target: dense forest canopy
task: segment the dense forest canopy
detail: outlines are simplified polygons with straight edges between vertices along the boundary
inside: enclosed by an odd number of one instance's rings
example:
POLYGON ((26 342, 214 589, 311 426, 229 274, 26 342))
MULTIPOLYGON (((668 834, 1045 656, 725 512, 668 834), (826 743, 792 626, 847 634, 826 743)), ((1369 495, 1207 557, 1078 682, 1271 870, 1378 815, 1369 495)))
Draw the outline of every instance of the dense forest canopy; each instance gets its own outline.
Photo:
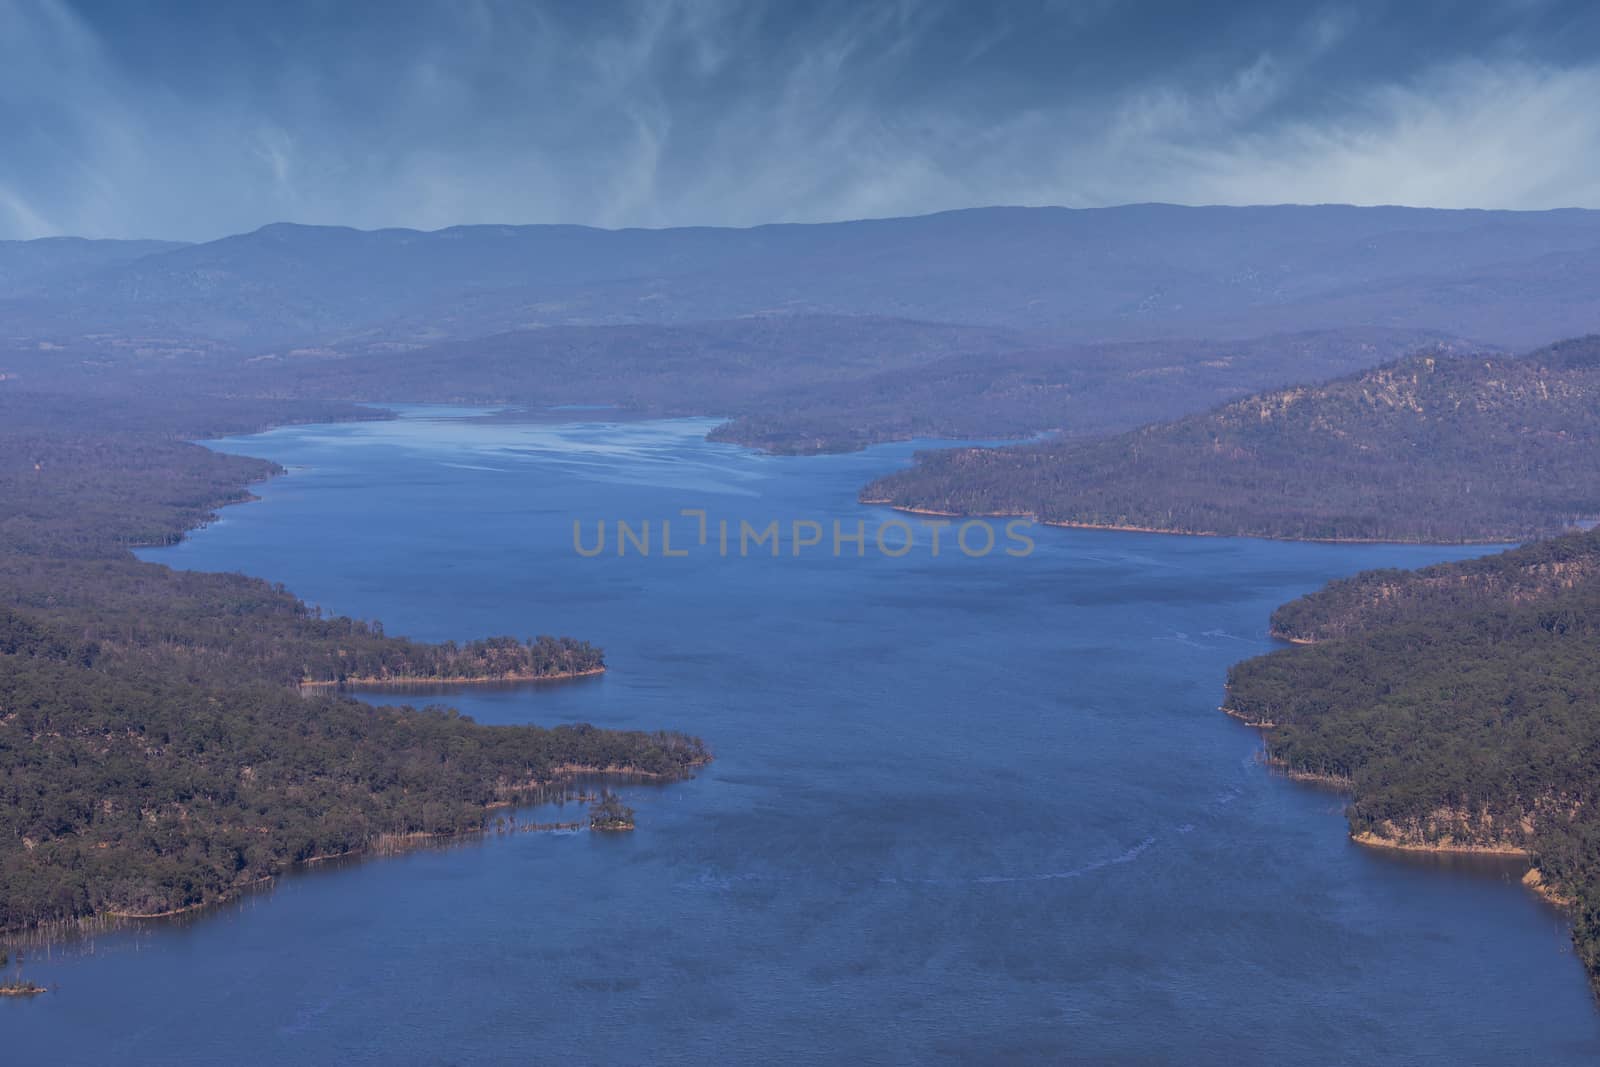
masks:
POLYGON ((578 767, 680 778, 707 757, 701 742, 678 734, 621 732, 586 727, 485 727, 445 709, 375 708, 332 690, 303 689, 310 682, 559 677, 601 669, 601 650, 571 637, 498 637, 431 645, 387 635, 378 623, 323 616, 280 587, 239 575, 178 572, 132 558, 128 546, 172 542, 224 504, 248 499, 246 484, 276 472, 269 463, 220 454, 182 440, 189 435, 245 431, 277 422, 375 415, 368 409, 218 398, 199 406, 153 396, 132 403, 86 394, 32 393, 0 385, 0 824, 0 931, 106 913, 154 914, 204 904, 309 858, 366 851, 376 843, 461 833, 482 826, 490 806, 525 797, 578 767))
POLYGON ((1239 664, 1229 673, 1227 710, 1264 730, 1269 756, 1292 772, 1346 781, 1352 794, 1348 814, 1353 833, 1410 846, 1526 851, 1553 894, 1575 902, 1575 943, 1600 988, 1600 553, 1600 534, 1584 532, 1481 559, 1440 565, 1414 572, 1376 571, 1346 579, 1280 609, 1273 624, 1306 643, 1239 664))
POLYGON ((1322 640, 1398 623, 1422 623, 1469 608, 1520 606, 1585 586, 1600 578, 1600 529, 1572 533, 1489 556, 1413 570, 1373 570, 1329 583, 1324 589, 1286 604, 1274 613, 1271 623, 1274 635, 1292 641, 1322 640))
POLYGON ((1556 533, 1600 513, 1600 336, 1554 344, 1523 358, 1427 352, 1329 383, 1256 395, 1205 413, 1101 439, 1057 441, 1008 449, 962 449, 922 454, 916 467, 884 478, 863 490, 863 498, 908 507, 958 513, 1031 514, 1047 522, 1224 535, 1441 542, 1507 541, 1556 533))

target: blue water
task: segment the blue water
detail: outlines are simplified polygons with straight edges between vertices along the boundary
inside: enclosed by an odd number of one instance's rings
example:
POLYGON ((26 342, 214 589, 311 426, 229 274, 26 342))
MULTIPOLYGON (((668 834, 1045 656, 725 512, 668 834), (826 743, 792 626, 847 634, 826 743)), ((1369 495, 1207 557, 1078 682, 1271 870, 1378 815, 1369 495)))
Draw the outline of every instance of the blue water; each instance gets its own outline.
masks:
MULTIPOLYGON (((678 728, 705 736, 718 760, 688 784, 626 790, 640 822, 634 835, 516 835, 310 872, 191 921, 153 924, 27 960, 28 976, 59 988, 32 1001, 0 1003, 0 1057, 13 1064, 820 1062, 1578 1063, 1600 1058, 1600 1024, 1561 916, 1515 884, 1515 866, 1399 860, 1348 843, 1337 796, 1277 779, 1255 762, 1257 735, 1215 711, 1228 664, 1266 649, 1270 609, 1338 574, 1468 555, 1448 548, 1307 545, 1039 529, 1030 557, 929 555, 927 538, 904 558, 718 556, 712 543, 682 559, 576 555, 571 523, 670 518, 697 506, 717 518, 880 522, 892 514, 853 503, 859 485, 909 458, 909 444, 832 458, 774 458, 703 441, 707 421, 515 423, 416 409, 400 422, 283 429, 217 446, 282 462, 292 471, 179 547, 146 554, 170 566, 260 574, 333 611, 383 619, 389 631, 428 639, 566 632, 604 644, 613 669, 602 678, 554 686, 433 693, 483 721, 678 728)), ((688 543, 692 520, 677 520, 673 543, 688 543)))

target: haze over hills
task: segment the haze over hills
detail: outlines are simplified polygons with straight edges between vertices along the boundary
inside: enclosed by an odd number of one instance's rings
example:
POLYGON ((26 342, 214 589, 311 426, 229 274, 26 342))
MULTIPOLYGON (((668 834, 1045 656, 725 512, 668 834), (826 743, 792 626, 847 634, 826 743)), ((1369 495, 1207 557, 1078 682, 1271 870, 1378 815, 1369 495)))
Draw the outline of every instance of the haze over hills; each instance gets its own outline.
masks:
POLYGON ((713 432, 711 437, 780 452, 853 449, 888 439, 1018 437, 1053 431, 1070 438, 1109 433, 1184 414, 1253 390, 1337 375, 1414 352, 1421 347, 1458 343, 1431 331, 1375 327, 1269 335, 1240 341, 1174 340, 1105 343, 952 354, 906 368, 896 368, 792 390, 734 410, 739 416, 713 432))
POLYGON ((1076 435, 1124 429, 1256 389, 1366 367, 1445 339, 1426 331, 1374 328, 1275 336, 1242 342, 1168 341, 1038 347, 1017 331, 873 317, 778 315, 672 326, 550 327, 405 350, 372 350, 366 345, 251 360, 246 373, 226 372, 232 388, 278 397, 384 401, 429 400, 533 407, 602 403, 650 414, 729 416, 717 438, 779 452, 839 451, 910 437, 1019 437, 1057 429, 1076 435))
POLYGON ((1436 342, 1515 348, 1590 329, 1600 320, 1600 211, 1501 212, 1339 207, 1196 208, 1139 204, 1112 209, 986 208, 917 217, 812 225, 607 231, 574 226, 466 226, 431 232, 277 225, 203 244, 53 240, 0 245, 0 374, 16 388, 147 388, 167 394, 540 404, 607 403, 654 413, 721 415, 735 420, 720 437, 778 451, 832 450, 909 436, 1020 437, 1056 429, 1071 435, 1111 432, 1188 413, 1253 391, 1346 373, 1436 342))
POLYGON ((24 241, 0 240, 0 298, 10 298, 38 292, 42 287, 55 283, 70 283, 72 279, 105 267, 185 247, 183 242, 143 240, 93 240, 75 237, 57 237, 24 241))
POLYGON ((917 467, 890 475, 864 489, 862 498, 908 508, 957 513, 1030 514, 1055 523, 1180 532, 1340 540, 1503 541, 1558 533, 1576 521, 1600 515, 1600 336, 1557 344, 1520 359, 1433 351, 1318 386, 1302 386, 1253 396, 1205 413, 1107 438, 1002 449, 963 449, 921 454, 917 467))
POLYGON ((1592 329, 1600 319, 1600 211, 1457 211, 1329 206, 1225 208, 1138 205, 1093 210, 994 208, 835 224, 607 231, 573 226, 470 226, 430 232, 277 225, 201 245, 55 240, 0 245, 1 379, 9 389, 147 391, 162 398, 465 402, 541 406, 600 402, 647 414, 728 416, 719 438, 782 452, 838 450, 904 437, 1025 437, 1056 430, 1062 439, 1010 452, 949 452, 880 483, 868 496, 933 510, 1031 513, 1062 522, 1298 537, 1477 540, 1553 532, 1600 507, 1587 474, 1595 384, 1592 366, 1443 360, 1275 397, 1120 439, 1074 440, 1183 416, 1251 392, 1351 373, 1427 347, 1438 357, 1592 329), (1476 420, 1436 418, 1443 404, 1482 405, 1476 420))
MULTIPOLYGON (((553 325, 682 323, 772 313, 887 316, 1018 329, 1057 343, 1251 334, 1374 325, 1435 330, 1516 347, 1592 329, 1600 303, 1600 211, 1517 212, 1301 206, 1233 208, 1135 205, 1105 209, 985 208, 918 217, 807 225, 609 231, 570 226, 470 226, 430 232, 277 225, 203 244, 177 247, 108 246, 61 269, 0 268, 0 297, 9 336, 61 339, 93 332, 199 336, 258 351, 296 344, 368 341, 421 343, 553 325)), ((0 262, 47 261, 50 249, 28 241, 0 253, 0 262)))

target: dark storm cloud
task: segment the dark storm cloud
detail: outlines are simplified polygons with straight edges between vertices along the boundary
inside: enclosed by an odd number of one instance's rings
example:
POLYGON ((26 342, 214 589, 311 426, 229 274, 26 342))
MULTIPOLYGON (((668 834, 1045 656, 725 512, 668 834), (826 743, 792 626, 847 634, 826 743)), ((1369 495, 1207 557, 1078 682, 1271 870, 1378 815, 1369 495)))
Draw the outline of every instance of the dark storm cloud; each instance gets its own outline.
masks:
POLYGON ((470 221, 566 221, 605 225, 737 224, 903 214, 990 203, 1093 205, 1146 200, 1218 203, 1350 201, 1494 207, 1600 206, 1600 21, 1591 4, 1121 4, 1102 2, 735 3, 662 0, 604 3, 71 3, 66 0, 0 0, 0 237, 71 233, 205 238, 278 220, 428 228, 470 221))

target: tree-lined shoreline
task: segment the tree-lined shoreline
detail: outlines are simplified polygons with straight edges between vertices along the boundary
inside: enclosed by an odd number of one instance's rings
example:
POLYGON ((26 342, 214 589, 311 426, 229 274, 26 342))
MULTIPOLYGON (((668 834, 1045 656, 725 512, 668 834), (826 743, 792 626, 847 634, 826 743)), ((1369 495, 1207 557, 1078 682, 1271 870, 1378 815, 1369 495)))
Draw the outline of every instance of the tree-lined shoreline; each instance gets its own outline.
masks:
POLYGON ((485 682, 590 676, 605 669, 602 650, 574 638, 496 638, 432 645, 389 636, 379 624, 323 615, 275 584, 235 574, 183 572, 132 558, 129 545, 172 543, 211 518, 215 508, 252 499, 246 486, 282 472, 274 464, 213 452, 189 439, 258 430, 286 422, 372 417, 370 409, 222 400, 199 420, 182 405, 128 408, 87 397, 26 394, 0 390, 0 544, 0 770, 0 931, 13 932, 107 915, 185 914, 230 898, 240 890, 324 857, 386 853, 394 844, 482 833, 495 810, 585 774, 682 779, 711 758, 702 741, 676 733, 603 730, 588 726, 485 726, 444 708, 374 707, 341 691, 352 685, 485 682))
POLYGON ((1600 755, 1600 531, 1584 531, 1487 556, 1408 571, 1372 570, 1331 584, 1276 611, 1272 630, 1298 643, 1236 665, 1229 672, 1224 712, 1262 731, 1267 759, 1290 776, 1334 784, 1349 796, 1347 816, 1352 839, 1365 846, 1423 852, 1495 854, 1525 858, 1530 866, 1527 887, 1571 912, 1575 945, 1600 993, 1600 782, 1594 774, 1600 755))

